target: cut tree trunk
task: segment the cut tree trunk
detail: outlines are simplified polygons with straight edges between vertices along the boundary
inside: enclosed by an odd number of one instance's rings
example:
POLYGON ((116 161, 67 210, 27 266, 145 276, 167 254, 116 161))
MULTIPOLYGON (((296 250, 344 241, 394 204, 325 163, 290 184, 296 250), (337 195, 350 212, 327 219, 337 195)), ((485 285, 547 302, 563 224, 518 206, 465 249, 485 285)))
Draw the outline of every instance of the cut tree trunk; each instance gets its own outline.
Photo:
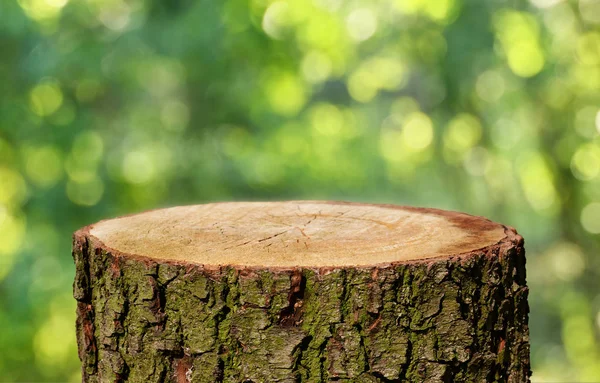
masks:
POLYGON ((73 251, 76 268, 74 295, 77 301, 77 338, 84 382, 381 382, 528 382, 530 373, 527 293, 523 239, 513 229, 479 217, 433 209, 332 202, 277 202, 269 203, 222 203, 164 209, 100 222, 75 232, 73 251))

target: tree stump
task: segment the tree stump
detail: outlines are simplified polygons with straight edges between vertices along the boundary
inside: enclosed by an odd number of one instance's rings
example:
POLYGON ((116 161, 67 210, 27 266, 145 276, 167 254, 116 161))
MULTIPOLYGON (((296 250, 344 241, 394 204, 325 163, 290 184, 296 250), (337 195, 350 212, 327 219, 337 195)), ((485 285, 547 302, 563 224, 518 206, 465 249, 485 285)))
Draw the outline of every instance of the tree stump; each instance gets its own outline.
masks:
POLYGON ((221 203, 164 209, 98 222, 74 233, 73 254, 76 266, 74 293, 77 303, 77 338, 84 382, 346 382, 528 382, 530 373, 527 293, 523 241, 515 230, 480 217, 433 209, 352 203, 303 201, 262 203, 221 203))

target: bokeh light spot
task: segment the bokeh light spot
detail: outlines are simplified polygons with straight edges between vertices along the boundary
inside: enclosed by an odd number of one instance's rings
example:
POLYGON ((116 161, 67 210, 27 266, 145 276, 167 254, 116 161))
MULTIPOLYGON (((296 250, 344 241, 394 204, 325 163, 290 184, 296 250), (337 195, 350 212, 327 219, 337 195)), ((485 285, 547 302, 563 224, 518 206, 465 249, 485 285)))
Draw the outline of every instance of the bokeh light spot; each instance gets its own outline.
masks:
POLYGON ((426 14, 433 20, 440 22, 445 22, 451 20, 452 12, 455 6, 455 0, 438 0, 436 1, 423 1, 422 6, 426 14))
POLYGON ((20 203, 26 198, 27 186, 23 178, 20 173, 12 169, 3 167, 0 166, 0 203, 8 205, 16 205, 20 203))
POLYGON ((303 82, 294 74, 290 72, 281 72, 270 75, 265 82, 265 88, 266 96, 273 110, 279 114, 289 116, 296 115, 305 104, 307 95, 307 90, 303 82))
POLYGON ((485 101, 490 102, 495 102, 501 98, 504 93, 505 89, 505 79, 496 71, 490 70, 485 72, 478 76, 476 84, 476 91, 478 96, 485 101))
POLYGON ((63 94, 57 82, 53 80, 45 80, 37 85, 30 91, 29 98, 30 107, 33 112, 39 116, 43 117, 51 115, 59 109, 63 102, 63 94))
POLYGON ((129 182, 135 184, 141 184, 150 182, 157 176, 157 169, 152 157, 148 151, 136 150, 127 153, 123 159, 122 170, 123 177, 129 182))
POLYGON ((372 73, 373 77, 376 81, 378 88, 393 91, 402 87, 405 73, 405 65, 399 60, 394 58, 384 57, 377 57, 370 60, 366 63, 368 70, 372 73))
POLYGON ((554 214, 558 201, 558 195, 554 183, 554 176, 545 159, 540 153, 534 152, 532 153, 526 153, 518 157, 517 162, 519 165, 519 176, 525 196, 530 205, 538 212, 546 212, 554 214))
POLYGON ((531 14, 512 10, 502 10, 494 14, 493 19, 497 37, 501 43, 508 60, 508 64, 511 70, 517 75, 523 77, 531 77, 537 74, 543 69, 545 62, 545 58, 539 43, 539 25, 537 21, 531 14))
POLYGON ((571 81, 575 82, 576 84, 583 93, 587 92, 591 93, 596 92, 600 89, 600 72, 597 68, 597 66, 591 65, 586 65, 582 63, 577 63, 579 64, 572 65, 570 75, 572 79, 571 81))
POLYGON ((332 104, 319 104, 311 109, 311 124, 314 131, 320 135, 327 136, 335 136, 340 134, 344 128, 344 119, 340 110, 332 104))
POLYGON ((408 117, 402 130, 404 139, 406 143, 407 147, 415 151, 420 151, 428 147, 432 142, 434 133, 433 129, 433 125, 430 118, 425 113, 417 112, 412 114, 408 117))
POLYGON ((295 23, 293 8, 287 2, 281 1, 275 1, 267 8, 264 14, 262 22, 262 27, 266 34, 272 38, 277 39, 282 39, 284 36, 287 29, 295 23))
POLYGON ((396 90, 401 88, 404 84, 404 80, 405 68, 402 62, 394 58, 388 57, 375 57, 366 61, 356 70, 350 75, 347 81, 348 90, 352 98, 360 102, 366 103, 370 101, 376 96, 380 89, 391 90, 396 90))
POLYGON ((68 0, 17 0, 20 6, 31 19, 42 22, 57 18, 60 14, 62 9, 68 2, 68 0))
POLYGON ((530 0, 531 3, 535 6, 543 9, 552 7, 557 4, 565 0, 530 0))
POLYGON ((600 202, 593 202, 583 207, 581 214, 580 219, 582 227, 588 232, 594 234, 600 234, 600 202))
POLYGON ((68 155, 65 161, 65 169, 70 180, 80 183, 88 182, 94 179, 97 175, 97 165, 93 162, 84 162, 78 161, 76 157, 72 153, 68 155))
POLYGON ((59 149, 50 145, 37 147, 29 147, 24 150, 25 160, 26 158, 25 167, 27 175, 32 182, 34 184, 40 187, 47 188, 56 184, 61 178, 63 174, 62 161, 62 155, 59 149))
POLYGON ((348 79, 347 83, 348 91, 353 99, 357 101, 365 103, 371 101, 376 95, 378 91, 377 87, 376 82, 371 74, 364 70, 358 70, 351 75, 348 79))
POLYGON ((311 51, 303 58, 301 66, 303 75, 306 80, 312 83, 319 83, 325 81, 330 75, 332 71, 332 64, 330 59, 325 55, 316 51, 311 51))
POLYGON ((588 181, 597 177, 600 172, 600 147, 593 143, 587 143, 580 146, 575 152, 571 161, 571 169, 574 176, 583 181, 588 181))
POLYGON ((97 177, 97 167, 103 157, 104 147, 104 143, 102 138, 98 132, 94 130, 88 130, 78 134, 73 141, 71 152, 67 157, 65 161, 65 169, 70 179, 77 183, 83 183, 90 182, 97 177))
POLYGON ((444 136, 444 144, 450 149, 459 153, 463 153, 477 144, 481 137, 482 133, 482 128, 478 119, 474 116, 469 114, 464 113, 458 115, 450 121, 444 136))
POLYGON ((517 75, 523 77, 531 77, 539 73, 543 69, 545 61, 542 50, 535 43, 524 41, 520 43, 516 43, 509 48, 507 53, 508 55, 508 63, 511 70, 517 75))
POLYGON ((319 49, 332 52, 344 52, 347 42, 346 35, 344 29, 344 25, 340 19, 334 15, 321 12, 315 12, 303 23, 298 26, 298 39, 302 45, 309 49, 319 49))
POLYGON ((72 148, 72 152, 77 161, 86 162, 91 162, 96 163, 102 159, 104 148, 104 143, 100 134, 94 130, 89 130, 81 132, 77 135, 73 142, 72 148))
POLYGON ((566 281, 570 281, 579 277, 583 272, 585 268, 585 261, 583 253, 580 247, 574 243, 562 242, 561 243, 555 244, 548 248, 546 255, 553 272, 560 279, 566 281))
POLYGON ((417 0, 395 0, 393 3, 394 7, 400 12, 406 14, 421 14, 434 21, 439 24, 446 25, 452 23, 459 13, 459 6, 460 2, 455 0, 441 0, 437 1, 417 0))
MULTIPOLYGON (((414 111, 405 116, 401 115, 398 109, 394 113, 383 122, 380 138, 379 146, 382 156, 393 165, 401 164, 407 167, 403 170, 394 168, 393 173, 400 173, 404 176, 409 175, 416 164, 426 161, 429 157, 426 153, 425 149, 429 147, 433 139, 434 134, 433 125, 430 119, 426 114, 416 111, 414 111)), ((399 103, 410 104, 410 99, 399 100, 399 103)))
POLYGON ((100 4, 97 16, 99 21, 107 28, 116 32, 120 32, 126 29, 129 25, 131 21, 133 10, 130 4, 121 0, 114 0, 110 1, 97 2, 100 4))
POLYGON ((347 31, 349 35, 354 41, 361 42, 366 40, 373 36, 377 29, 377 16, 368 8, 362 8, 354 10, 350 13, 346 20, 347 31))

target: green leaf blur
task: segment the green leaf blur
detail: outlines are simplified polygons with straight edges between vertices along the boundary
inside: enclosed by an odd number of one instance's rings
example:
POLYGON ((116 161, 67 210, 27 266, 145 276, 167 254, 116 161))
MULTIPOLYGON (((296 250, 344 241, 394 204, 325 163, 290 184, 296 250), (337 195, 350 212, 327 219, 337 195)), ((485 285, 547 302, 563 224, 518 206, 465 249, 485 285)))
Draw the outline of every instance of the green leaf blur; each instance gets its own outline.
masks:
POLYGON ((227 200, 334 199, 432 206, 483 215, 517 228, 527 241, 534 381, 600 381, 600 96, 600 0, 381 0, 375 1, 309 0, 225 0, 220 2, 181 0, 9 0, 0 2, 0 381, 80 381, 74 329, 75 303, 70 294, 74 271, 70 254, 72 231, 103 218, 164 206, 227 200))

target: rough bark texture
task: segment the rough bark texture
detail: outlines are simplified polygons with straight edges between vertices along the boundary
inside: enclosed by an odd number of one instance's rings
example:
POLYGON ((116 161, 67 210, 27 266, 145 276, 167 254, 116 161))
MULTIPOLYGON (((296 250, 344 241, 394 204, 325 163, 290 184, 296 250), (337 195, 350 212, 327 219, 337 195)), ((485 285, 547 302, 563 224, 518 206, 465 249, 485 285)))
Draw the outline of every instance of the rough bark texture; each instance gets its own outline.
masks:
POLYGON ((507 239, 486 249, 458 256, 368 268, 302 268, 261 270, 227 267, 209 270, 201 266, 125 256, 98 245, 84 232, 76 232, 73 249, 76 271, 74 295, 78 303, 77 335, 84 382, 331 382, 528 382, 530 373, 527 293, 523 239, 507 228, 507 239))

